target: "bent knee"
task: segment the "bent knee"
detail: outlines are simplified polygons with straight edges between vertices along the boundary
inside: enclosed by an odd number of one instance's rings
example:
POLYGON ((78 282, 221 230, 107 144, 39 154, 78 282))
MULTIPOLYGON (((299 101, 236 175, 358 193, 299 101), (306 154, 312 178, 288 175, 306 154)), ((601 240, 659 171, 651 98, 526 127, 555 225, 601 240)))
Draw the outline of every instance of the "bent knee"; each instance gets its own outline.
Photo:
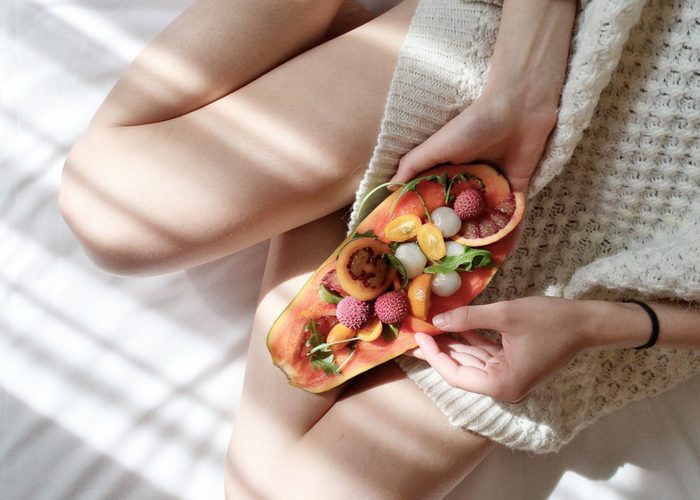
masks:
POLYGON ((87 254, 96 265, 108 271, 119 274, 151 274, 172 270, 177 267, 178 257, 182 252, 182 242, 149 219, 148 214, 140 214, 126 201, 113 196, 109 189, 95 181, 95 174, 87 169, 99 166, 91 163, 90 155, 85 152, 80 143, 74 147, 65 164, 59 196, 58 203, 61 214, 87 254))

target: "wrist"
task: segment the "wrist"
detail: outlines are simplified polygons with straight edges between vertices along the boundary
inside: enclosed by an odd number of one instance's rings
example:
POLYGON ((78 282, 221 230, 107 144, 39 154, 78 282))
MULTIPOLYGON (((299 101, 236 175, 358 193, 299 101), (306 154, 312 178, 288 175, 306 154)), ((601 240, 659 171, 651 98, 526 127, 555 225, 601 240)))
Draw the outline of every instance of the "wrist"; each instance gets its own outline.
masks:
POLYGON ((649 339, 651 328, 649 318, 645 311, 634 303, 603 301, 584 301, 588 312, 588 318, 583 329, 583 344, 585 349, 634 348, 645 344, 649 339))
POLYGON ((515 100, 520 100, 526 109, 542 110, 557 109, 565 76, 573 25, 576 13, 576 0, 529 0, 527 1, 510 1, 504 3, 499 30, 485 91, 512 95, 515 100))

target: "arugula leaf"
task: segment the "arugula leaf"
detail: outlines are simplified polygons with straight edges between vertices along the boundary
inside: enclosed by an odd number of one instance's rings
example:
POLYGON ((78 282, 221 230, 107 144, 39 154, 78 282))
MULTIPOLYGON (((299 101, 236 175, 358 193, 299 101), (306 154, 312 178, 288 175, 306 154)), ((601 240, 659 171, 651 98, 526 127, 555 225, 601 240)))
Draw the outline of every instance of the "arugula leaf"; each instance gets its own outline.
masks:
POLYGON ((412 191, 416 193, 419 197, 424 207, 429 221, 430 217, 425 202, 422 197, 417 191, 417 187, 420 182, 425 181, 435 181, 440 183, 442 176, 431 175, 419 177, 405 184, 401 190, 392 204, 389 212, 390 216, 392 216, 397 205, 400 200, 407 192, 412 191))
POLYGON ((338 368, 338 373, 342 373, 342 370, 352 358, 355 353, 355 349, 356 348, 352 347, 349 355, 348 356, 341 364, 338 368))
POLYGON ((387 259, 392 267, 396 268, 401 278, 401 288, 405 288, 408 283, 408 279, 407 272, 404 265, 398 258, 391 254, 386 253, 382 257, 387 259))
POLYGON ((316 349, 324 344, 315 322, 311 317, 305 327, 305 331, 311 334, 309 338, 306 342, 306 347, 312 347, 312 349, 307 355, 313 368, 317 370, 322 369, 326 375, 333 375, 339 373, 339 368, 335 362, 333 351, 328 350, 328 346, 316 349))
POLYGON ((353 241, 360 238, 366 238, 379 239, 371 229, 363 233, 354 232, 351 237, 347 238, 342 245, 338 250, 338 252, 348 244, 353 241))
POLYGON ((343 298, 343 297, 333 292, 323 285, 320 285, 318 290, 319 296, 324 302, 332 304, 338 304, 343 298))
POLYGON ((454 199, 454 194, 453 196, 451 192, 453 185, 457 182, 466 182, 467 180, 471 180, 475 181, 478 185, 478 189, 483 191, 485 189, 485 185, 481 179, 474 175, 469 173, 461 173, 452 177, 449 183, 445 184, 445 203, 447 204, 454 199))
POLYGON ((311 357, 310 362, 312 366, 315 370, 322 369, 326 375, 334 375, 340 373, 340 369, 335 362, 333 353, 329 353, 326 357, 318 356, 311 357))
POLYGON ((371 229, 363 233, 355 233, 352 238, 353 240, 355 239, 364 238, 366 238, 364 237, 377 239, 377 236, 373 233, 375 232, 371 229))
POLYGON ((399 186, 403 186, 406 184, 402 183, 385 182, 375 187, 368 192, 361 201, 359 206, 357 212, 361 218, 364 218, 364 211, 370 200, 377 192, 383 189, 393 185, 399 186))
POLYGON ((386 342, 390 342, 398 338, 399 334, 399 329, 397 325, 393 324, 384 324, 383 326, 382 335, 381 333, 382 339, 386 342))
POLYGON ((306 347, 314 347, 319 344, 322 343, 322 339, 318 331, 317 326, 313 318, 309 318, 309 320, 305 328, 305 332, 309 333, 311 334, 309 338, 306 342, 306 347))
POLYGON ((491 254, 488 250, 467 248, 463 254, 445 257, 443 261, 425 268, 424 272, 429 274, 446 273, 458 270, 466 272, 474 269, 488 266, 491 262, 491 254))
POLYGON ((356 341, 361 340, 359 336, 347 339, 340 339, 335 341, 329 342, 323 342, 313 347, 309 353, 310 356, 318 351, 323 350, 329 351, 330 346, 338 344, 348 343, 356 341))

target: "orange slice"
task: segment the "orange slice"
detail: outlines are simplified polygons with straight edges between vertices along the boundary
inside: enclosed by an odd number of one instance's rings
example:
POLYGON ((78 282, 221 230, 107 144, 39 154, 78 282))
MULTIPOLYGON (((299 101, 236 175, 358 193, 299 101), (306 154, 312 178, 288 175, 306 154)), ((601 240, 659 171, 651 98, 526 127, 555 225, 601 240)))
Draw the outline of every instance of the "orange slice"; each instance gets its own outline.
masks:
POLYGON ((525 195, 521 192, 512 192, 507 195, 494 206, 485 208, 477 217, 464 221, 460 232, 451 238, 463 245, 471 247, 482 247, 498 241, 510 233, 518 224, 524 215, 525 203, 525 195))
POLYGON ((431 279, 433 275, 429 274, 421 274, 412 281, 408 288, 408 295, 410 306, 411 315, 422 320, 427 320, 431 302, 431 291, 430 287, 431 279))

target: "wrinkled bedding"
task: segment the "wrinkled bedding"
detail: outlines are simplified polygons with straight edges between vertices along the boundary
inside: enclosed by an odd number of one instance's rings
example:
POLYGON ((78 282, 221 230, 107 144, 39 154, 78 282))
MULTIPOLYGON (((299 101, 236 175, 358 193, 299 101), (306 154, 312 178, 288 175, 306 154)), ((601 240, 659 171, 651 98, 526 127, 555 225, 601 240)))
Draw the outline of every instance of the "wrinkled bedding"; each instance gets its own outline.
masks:
MULTIPOLYGON (((60 218, 56 204, 62 163, 69 149, 125 66, 149 40, 183 9, 187 1, 133 0, 4 0, 0 5, 0 406, 0 497, 7 500, 34 499, 221 499, 223 462, 241 390, 248 336, 266 253, 266 243, 205 266, 160 277, 120 278, 93 268, 60 218)), ((499 449, 448 498, 507 499, 693 498, 700 489, 700 410, 700 381, 697 377, 662 396, 639 403, 599 421, 558 454, 536 458, 499 449)))

